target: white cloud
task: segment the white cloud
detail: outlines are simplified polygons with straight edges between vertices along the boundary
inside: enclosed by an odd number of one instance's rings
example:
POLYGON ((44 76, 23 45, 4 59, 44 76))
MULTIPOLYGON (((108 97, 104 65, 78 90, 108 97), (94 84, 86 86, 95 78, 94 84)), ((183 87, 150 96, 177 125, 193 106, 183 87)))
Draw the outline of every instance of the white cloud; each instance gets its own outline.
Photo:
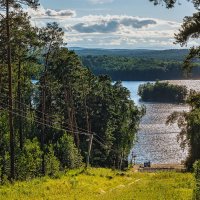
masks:
POLYGON ((69 10, 60 10, 46 9, 43 7, 41 6, 36 10, 29 8, 25 9, 25 13, 26 12, 33 18, 38 18, 42 19, 44 18, 48 19, 49 17, 49 19, 56 18, 67 18, 74 17, 76 16, 76 12, 73 10, 67 9, 69 10))
POLYGON ((94 4, 100 4, 111 3, 115 0, 87 0, 90 2, 94 4))
POLYGON ((147 27, 151 25, 155 25, 158 23, 154 20, 150 19, 139 19, 134 17, 128 16, 119 16, 115 17, 111 17, 107 19, 102 18, 102 19, 97 21, 91 22, 83 22, 76 24, 70 28, 76 30, 77 32, 84 33, 105 33, 116 32, 121 29, 120 28, 121 26, 134 28, 135 29, 141 29, 145 27, 147 27))
POLYGON ((102 47, 111 48, 157 48, 161 47, 166 48, 171 48, 176 47, 173 45, 174 37, 174 33, 177 32, 180 27, 180 23, 176 22, 152 18, 148 18, 123 15, 88 15, 80 17, 77 17, 75 11, 66 12, 62 10, 63 11, 58 11, 47 9, 41 8, 37 11, 33 11, 29 12, 33 17, 33 21, 35 25, 43 26, 47 22, 55 21, 58 22, 65 32, 65 42, 70 46, 97 47, 104 48, 102 47))
POLYGON ((46 15, 50 16, 54 16, 69 17, 75 17, 76 16, 76 12, 72 10, 62 10, 56 11, 51 9, 47 9, 45 12, 46 15))

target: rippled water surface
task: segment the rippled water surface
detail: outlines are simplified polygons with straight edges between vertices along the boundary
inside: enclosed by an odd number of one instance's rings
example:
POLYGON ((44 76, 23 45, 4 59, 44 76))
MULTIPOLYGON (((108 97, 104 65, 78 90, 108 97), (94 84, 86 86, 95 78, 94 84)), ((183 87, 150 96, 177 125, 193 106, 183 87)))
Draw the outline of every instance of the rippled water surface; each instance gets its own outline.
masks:
MULTIPOLYGON (((186 158, 187 154, 187 149, 183 151, 180 147, 180 145, 177 141, 177 136, 180 131, 176 124, 169 126, 168 127, 165 123, 168 116, 175 111, 188 111, 189 107, 186 105, 175 104, 159 103, 148 103, 140 102, 137 94, 137 90, 139 85, 146 82, 131 81, 129 82, 123 82, 123 85, 128 88, 131 92, 131 97, 136 103, 136 104, 140 105, 144 104, 146 107, 146 115, 142 119, 140 125, 140 129, 137 134, 137 141, 132 151, 136 156, 136 163, 142 163, 146 161, 150 161, 153 163, 180 163, 186 158)), ((170 80, 169 82, 174 84, 183 85, 187 86, 188 90, 193 89, 200 92, 200 80, 170 80)))

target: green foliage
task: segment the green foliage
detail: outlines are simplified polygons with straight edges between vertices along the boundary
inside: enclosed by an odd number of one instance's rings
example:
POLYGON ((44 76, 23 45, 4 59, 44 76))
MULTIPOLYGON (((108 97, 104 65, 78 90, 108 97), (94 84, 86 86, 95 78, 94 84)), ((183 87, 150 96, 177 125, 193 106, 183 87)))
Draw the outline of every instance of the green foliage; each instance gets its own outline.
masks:
MULTIPOLYGON (((181 5, 181 3, 177 0, 149 0, 149 1, 154 3, 154 5, 158 5, 159 4, 165 3, 166 7, 168 8, 172 8, 177 4, 181 5)), ((198 10, 200 5, 200 0, 186 0, 193 3, 195 8, 198 10)))
MULTIPOLYGON (((26 5, 31 7, 33 8, 37 8, 39 5, 39 0, 23 0, 19 1, 15 0, 9 0, 8 3, 9 1, 9 5, 15 9, 18 9, 22 7, 22 5, 26 5)), ((6 5, 6 1, 4 0, 0 0, 0 7, 3 7, 3 9, 6 5)))
POLYGON ((1 110, 0 117, 0 183, 2 184, 6 183, 8 178, 10 174, 10 162, 9 145, 9 141, 8 128, 7 124, 8 116, 6 112, 2 111, 1 110))
POLYGON ((155 84, 153 83, 149 83, 143 84, 139 86, 138 93, 141 98, 141 100, 145 101, 156 102, 172 102, 181 103, 185 102, 187 95, 187 90, 186 86, 181 86, 170 84, 168 83, 170 82, 158 82, 158 80, 155 84))
POLYGON ((57 144, 56 147, 57 155, 60 161, 63 168, 71 169, 80 167, 82 164, 82 158, 76 147, 74 143, 73 137, 65 133, 60 139, 57 144))
POLYGON ((199 181, 200 184, 200 160, 198 160, 194 163, 194 167, 193 165, 194 169, 194 172, 197 183, 199 181))
POLYGON ((194 171, 196 182, 196 187, 194 191, 194 194, 193 199, 198 200, 200 200, 200 161, 199 160, 195 162, 193 168, 194 166, 194 171))
POLYGON ((1 164, 0 165, 1 170, 0 171, 0 177, 1 175, 0 182, 2 184, 7 184, 8 182, 8 178, 10 175, 10 156, 9 151, 8 153, 7 151, 3 153, 0 160, 1 164))
POLYGON ((21 180, 33 178, 41 175, 41 156, 42 154, 38 140, 35 137, 32 141, 28 139, 25 142, 23 149, 18 152, 16 164, 16 171, 17 179, 21 180))
MULTIPOLYGON (((13 10, 10 14, 10 35, 12 39, 10 43, 12 51, 11 60, 13 80, 12 88, 13 94, 13 124, 14 136, 12 144, 9 141, 8 99, 7 95, 8 85, 7 59, 5 55, 7 51, 6 19, 1 18, 0 28, 1 32, 0 39, 0 126, 0 181, 3 183, 6 178, 14 177, 14 171, 16 174, 16 179, 23 180, 33 178, 37 176, 46 175, 56 177, 59 170, 70 169, 80 167, 85 160, 88 153, 88 136, 95 132, 90 160, 92 165, 121 168, 123 160, 126 159, 133 144, 138 127, 140 119, 143 113, 133 102, 130 98, 130 92, 119 82, 113 84, 112 80, 107 76, 95 76, 89 69, 84 68, 78 57, 74 52, 62 47, 63 41, 63 30, 59 27, 57 23, 48 23, 46 27, 42 28, 38 28, 32 27, 28 15, 20 10, 13 10), (15 168, 10 175, 10 147, 11 145, 16 158, 12 160, 15 168), (35 77, 39 81, 36 83, 31 82, 35 77), (63 134, 65 132, 70 134, 63 134)), ((11 7, 15 4, 20 6, 16 1, 12 1, 11 7)), ((30 4, 32 3, 24 0, 19 2, 30 4)), ((32 1, 34 6, 37 1, 32 1)))
MULTIPOLYGON (((199 39, 200 33, 200 28, 199 30, 200 24, 200 11, 199 13, 200 7, 200 0, 187 0, 192 3, 194 3, 193 4, 195 8, 198 12, 193 14, 193 16, 187 16, 183 19, 183 23, 181 26, 181 30, 180 28, 178 34, 175 34, 176 43, 178 43, 182 46, 188 45, 187 44, 190 39, 199 39)), ((183 68, 187 73, 190 72, 191 72, 191 70, 194 66, 194 62, 198 62, 200 58, 200 46, 194 46, 190 49, 189 53, 184 62, 183 68)), ((163 3, 161 2, 164 2, 165 3, 167 8, 172 8, 177 2, 177 0, 153 0, 149 0, 155 3, 153 4, 156 5, 163 3)), ((180 1, 179 4, 181 4, 180 1)))
POLYGON ((48 148, 48 152, 46 153, 44 158, 45 160, 45 174, 51 177, 57 177, 59 173, 60 169, 60 162, 56 156, 55 155, 54 150, 52 145, 51 144, 48 148))
MULTIPOLYGON (((81 57, 84 66, 88 67, 97 75, 102 74, 106 74, 112 77, 113 80, 154 80, 158 79, 161 80, 180 79, 184 78, 184 74, 182 72, 182 64, 181 62, 184 58, 181 60, 176 60, 176 58, 172 59, 166 59, 165 57, 159 58, 152 58, 147 54, 146 58, 141 58, 137 55, 134 57, 124 56, 118 55, 120 56, 113 56, 108 54, 110 53, 106 51, 107 55, 103 55, 93 56, 90 55, 81 57)), ((196 77, 196 73, 199 69, 199 67, 192 71, 192 77, 196 77)), ((194 61, 193 66, 198 66, 200 65, 194 61)))
POLYGON ((74 51, 81 57, 87 57, 89 58, 90 56, 95 57, 101 56, 101 57, 105 56, 112 57, 123 57, 135 59, 140 59, 151 60, 151 59, 163 61, 182 61, 188 53, 189 52, 188 49, 176 49, 160 50, 140 49, 94 49, 86 48, 76 49, 75 47, 74 51))
POLYGON ((186 162, 188 169, 191 169, 195 161, 200 159, 200 153, 199 155, 200 149, 200 102, 200 94, 193 91, 191 91, 190 95, 188 98, 187 102, 190 106, 191 108, 189 112, 175 112, 170 116, 168 118, 167 123, 173 123, 177 122, 179 127, 181 130, 180 134, 178 136, 178 140, 182 141, 181 142, 181 147, 185 148, 187 145, 189 148, 189 154, 187 159, 186 162))

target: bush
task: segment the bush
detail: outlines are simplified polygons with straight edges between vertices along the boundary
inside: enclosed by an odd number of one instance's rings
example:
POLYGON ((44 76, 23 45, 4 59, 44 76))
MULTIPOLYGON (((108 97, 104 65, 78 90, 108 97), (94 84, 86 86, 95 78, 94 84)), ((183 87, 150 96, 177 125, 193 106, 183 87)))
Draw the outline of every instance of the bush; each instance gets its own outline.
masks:
POLYGON ((41 160, 42 152, 38 141, 36 138, 31 141, 30 139, 26 140, 24 145, 23 150, 19 150, 16 160, 16 178, 20 180, 24 180, 32 178, 34 178, 41 175, 41 168, 42 158, 41 160))
POLYGON ((82 157, 79 152, 74 143, 73 137, 67 134, 64 134, 59 140, 57 144, 57 156, 59 159, 63 168, 73 169, 76 168, 80 167, 82 164, 82 157))
POLYGON ((194 173, 196 181, 196 187, 194 193, 194 199, 196 200, 200 200, 200 160, 199 160, 195 162, 194 165, 194 173))
POLYGON ((0 156, 0 183, 2 184, 6 184, 8 182, 8 178, 10 175, 10 156, 9 152, 4 152, 4 154, 1 158, 0 156))
POLYGON ((51 177, 57 177, 59 173, 60 163, 58 159, 55 155, 54 152, 53 147, 52 145, 48 147, 48 152, 45 156, 45 174, 51 177))

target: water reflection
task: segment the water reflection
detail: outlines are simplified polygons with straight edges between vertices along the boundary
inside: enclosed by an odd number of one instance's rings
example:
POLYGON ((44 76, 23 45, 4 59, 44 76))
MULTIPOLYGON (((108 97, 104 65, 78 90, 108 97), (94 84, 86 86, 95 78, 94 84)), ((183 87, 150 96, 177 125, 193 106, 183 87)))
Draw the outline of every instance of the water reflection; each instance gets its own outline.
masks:
MULTIPOLYGON (((144 103, 139 101, 139 97, 137 94, 137 90, 139 85, 145 82, 132 81, 128 82, 123 82, 123 85, 128 88, 131 92, 131 98, 139 105, 144 104, 146 107, 146 115, 142 119, 140 125, 140 129, 137 134, 137 140, 133 149, 134 154, 137 155, 136 160, 137 163, 142 163, 146 161, 150 161, 153 163, 180 163, 186 158, 187 154, 187 148, 183 151, 180 147, 180 145, 177 140, 177 136, 180 130, 176 124, 168 126, 165 123, 168 116, 175 111, 189 111, 189 107, 187 105, 162 103, 144 103)), ((189 90, 192 89, 200 92, 199 84, 200 86, 200 80, 174 80, 168 82, 180 85, 186 85, 189 90)))

